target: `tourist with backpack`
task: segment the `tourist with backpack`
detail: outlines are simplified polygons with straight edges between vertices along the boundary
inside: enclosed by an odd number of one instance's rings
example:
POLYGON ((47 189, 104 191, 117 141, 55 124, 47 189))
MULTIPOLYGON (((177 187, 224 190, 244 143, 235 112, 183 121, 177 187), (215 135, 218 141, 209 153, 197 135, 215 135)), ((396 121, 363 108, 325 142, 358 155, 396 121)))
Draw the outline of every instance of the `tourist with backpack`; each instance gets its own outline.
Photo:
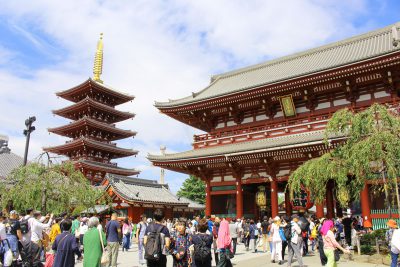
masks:
POLYGON ((299 219, 298 224, 301 230, 301 235, 303 240, 302 245, 303 243, 303 246, 301 250, 303 256, 306 256, 308 253, 308 241, 309 237, 310 223, 305 215, 303 210, 302 209, 299 213, 299 219))
POLYGON ((191 253, 189 249, 192 244, 192 238, 191 234, 187 233, 186 228, 186 220, 182 218, 177 221, 176 227, 176 231, 171 237, 170 253, 173 258, 173 267, 186 267, 190 266, 192 261, 192 257, 191 253))
POLYGON ((292 216, 292 219, 289 225, 285 230, 285 236, 288 242, 289 253, 288 254, 288 267, 291 267, 292 259, 293 261, 293 257, 295 254, 300 267, 303 267, 303 264, 301 250, 303 243, 303 239, 302 239, 300 226, 298 224, 299 220, 299 216, 295 214, 295 215, 292 216))
MULTIPOLYGON (((18 259, 19 255, 19 240, 22 239, 22 235, 20 227, 20 223, 18 219, 17 221, 18 216, 17 212, 14 210, 12 210, 9 215, 9 217, 5 222, 6 241, 13 254, 14 264, 17 259, 18 259)), ((4 264, 5 267, 8 266, 14 266, 12 265, 8 265, 4 264)))
POLYGON ((56 237, 52 245, 52 249, 55 253, 54 261, 52 267, 69 267, 75 265, 75 254, 78 258, 78 260, 82 260, 82 256, 77 243, 76 242, 75 236, 70 233, 70 231, 72 224, 71 220, 66 219, 62 221, 60 228, 64 231, 56 237))
POLYGON ((143 214, 140 216, 141 220, 137 225, 136 234, 136 242, 138 245, 139 264, 145 264, 145 261, 143 256, 144 240, 146 230, 147 226, 147 218, 145 214, 143 214))
POLYGON ((208 227, 208 223, 206 219, 201 219, 198 225, 198 233, 192 236, 192 242, 194 246, 193 258, 193 262, 192 266, 201 267, 211 267, 212 259, 211 251, 211 247, 213 242, 213 239, 211 235, 207 234, 208 227))
POLYGON ((145 258, 147 261, 147 267, 166 267, 167 261, 167 251, 170 246, 170 234, 167 227, 162 224, 164 217, 164 212, 160 209, 156 209, 153 214, 155 220, 147 226, 143 242, 145 250, 145 258))
MULTIPOLYGON (((280 227, 280 233, 279 231, 282 241, 282 254, 281 252, 282 257, 282 261, 284 261, 284 260, 286 249, 288 245, 288 239, 286 238, 285 231, 286 227, 291 227, 290 224, 290 220, 288 216, 287 215, 283 215, 285 216, 282 216, 282 219, 280 227)), ((290 232, 287 234, 291 236, 291 231, 289 230, 290 232)))
POLYGON ((263 222, 261 224, 262 243, 263 251, 264 253, 270 250, 269 248, 268 235, 268 230, 269 226, 268 217, 266 216, 263 217, 263 222))
POLYGON ((280 234, 280 227, 281 221, 279 216, 276 216, 273 220, 273 224, 271 225, 270 234, 272 238, 272 244, 273 244, 271 256, 271 262, 274 263, 277 258, 279 265, 283 265, 282 258, 282 240, 280 234))
POLYGON ((256 253, 257 251, 257 247, 256 245, 258 237, 258 232, 257 227, 254 221, 255 220, 250 220, 249 233, 250 242, 249 240, 250 249, 251 249, 253 253, 256 253))

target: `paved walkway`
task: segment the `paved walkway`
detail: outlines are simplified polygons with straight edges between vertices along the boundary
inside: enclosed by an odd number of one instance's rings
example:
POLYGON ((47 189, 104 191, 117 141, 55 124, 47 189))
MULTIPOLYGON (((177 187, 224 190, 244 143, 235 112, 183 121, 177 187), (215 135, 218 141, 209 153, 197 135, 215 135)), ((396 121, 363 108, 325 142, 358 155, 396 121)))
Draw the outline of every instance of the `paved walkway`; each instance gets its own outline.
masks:
MULTIPOLYGON (((274 264, 270 262, 270 254, 261 252, 254 253, 247 251, 246 252, 243 244, 238 244, 237 250, 237 254, 232 260, 233 266, 244 267, 248 267, 255 266, 253 267, 274 266, 278 267, 281 266, 286 267, 287 265, 286 260, 283 265, 274 264)), ((133 244, 131 249, 127 252, 122 252, 120 248, 118 259, 118 267, 143 267, 146 265, 138 265, 138 258, 137 245, 133 244)), ((365 263, 361 263, 342 259, 339 263, 337 267, 384 267, 384 265, 380 265, 365 263)), ((304 264, 309 267, 314 267, 321 266, 319 259, 319 255, 315 254, 303 258, 304 264)), ((170 267, 172 266, 172 257, 168 255, 168 262, 167 266, 170 267)), ((297 262, 292 264, 292 267, 296 267, 298 266, 297 262)), ((77 266, 82 267, 83 265, 82 263, 78 263, 77 266)), ((215 262, 213 259, 213 265, 215 262)))

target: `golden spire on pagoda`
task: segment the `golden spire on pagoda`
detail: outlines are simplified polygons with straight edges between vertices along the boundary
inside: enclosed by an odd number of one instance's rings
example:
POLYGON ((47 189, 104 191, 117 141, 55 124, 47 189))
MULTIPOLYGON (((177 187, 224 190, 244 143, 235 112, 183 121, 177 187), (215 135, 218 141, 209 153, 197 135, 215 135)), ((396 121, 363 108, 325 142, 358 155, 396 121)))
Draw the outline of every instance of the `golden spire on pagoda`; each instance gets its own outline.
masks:
POLYGON ((93 79, 98 82, 103 83, 103 82, 100 78, 101 73, 102 75, 103 56, 103 33, 100 33, 100 38, 97 44, 97 49, 95 55, 93 71, 94 76, 93 79))

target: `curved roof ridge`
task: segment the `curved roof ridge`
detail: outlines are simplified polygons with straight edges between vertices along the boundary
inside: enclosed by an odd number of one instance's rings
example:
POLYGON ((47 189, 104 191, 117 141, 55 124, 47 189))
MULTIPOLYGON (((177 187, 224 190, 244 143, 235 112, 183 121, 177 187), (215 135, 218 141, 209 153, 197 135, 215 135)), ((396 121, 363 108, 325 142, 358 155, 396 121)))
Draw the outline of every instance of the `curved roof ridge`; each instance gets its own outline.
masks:
POLYGON ((201 102, 247 91, 258 87, 271 85, 303 77, 317 73, 351 65, 358 62, 362 62, 394 53, 400 52, 400 46, 394 46, 392 41, 393 37, 392 29, 394 26, 398 33, 400 26, 400 22, 372 31, 318 47, 307 50, 254 65, 213 76, 210 84, 198 92, 186 97, 166 102, 156 102, 155 106, 160 109, 165 108, 173 108, 201 102))
POLYGON ((212 78, 227 78, 239 74, 246 72, 271 66, 307 56, 329 50, 353 44, 357 42, 360 42, 366 39, 385 34, 390 31, 393 26, 400 27, 400 22, 397 22, 386 27, 364 33, 360 35, 354 36, 332 43, 330 43, 313 48, 297 52, 293 54, 288 55, 270 60, 265 61, 257 64, 242 68, 226 72, 212 76, 212 78))
POLYGON ((63 95, 69 92, 71 92, 84 85, 87 83, 93 83, 97 86, 101 87, 107 90, 113 91, 118 94, 122 95, 126 97, 132 97, 134 98, 135 96, 121 91, 113 87, 103 83, 103 84, 96 81, 89 77, 88 79, 78 85, 75 86, 68 89, 56 92, 56 95, 59 96, 63 95))

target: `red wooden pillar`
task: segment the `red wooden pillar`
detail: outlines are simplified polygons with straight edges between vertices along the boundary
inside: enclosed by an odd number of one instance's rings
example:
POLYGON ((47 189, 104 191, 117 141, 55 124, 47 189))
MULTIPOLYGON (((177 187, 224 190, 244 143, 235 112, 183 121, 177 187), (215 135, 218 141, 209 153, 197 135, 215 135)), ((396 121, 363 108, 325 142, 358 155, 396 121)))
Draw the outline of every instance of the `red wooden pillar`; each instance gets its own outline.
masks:
POLYGON ((290 199, 290 195, 289 191, 286 191, 285 194, 285 206, 286 214, 287 216, 291 216, 292 214, 292 205, 290 199))
POLYGON ((370 208, 369 193, 369 189, 367 184, 365 184, 364 188, 361 192, 361 197, 360 195, 361 203, 361 211, 364 223, 364 225, 372 225, 372 222, 370 216, 370 208), (368 224, 367 222, 368 220, 368 224))
POLYGON ((329 182, 327 185, 326 198, 326 204, 327 212, 326 217, 329 219, 331 219, 335 217, 334 209, 333 192, 332 187, 332 183, 329 182))
POLYGON ((242 178, 238 177, 236 179, 236 218, 242 218, 243 216, 243 192, 242 188, 241 179, 242 178))
POLYGON ((136 218, 133 217, 135 216, 134 211, 134 207, 131 203, 128 208, 128 219, 129 217, 132 221, 136 218))
POLYGON ((275 179, 274 178, 271 182, 271 214, 273 218, 279 214, 278 199, 278 185, 275 179))
POLYGON ((211 204, 211 191, 210 180, 207 179, 206 182, 206 206, 205 215, 207 216, 211 216, 212 209, 211 204))
POLYGON ((324 216, 324 206, 321 202, 321 204, 316 204, 316 215, 318 219, 323 218, 324 216))

